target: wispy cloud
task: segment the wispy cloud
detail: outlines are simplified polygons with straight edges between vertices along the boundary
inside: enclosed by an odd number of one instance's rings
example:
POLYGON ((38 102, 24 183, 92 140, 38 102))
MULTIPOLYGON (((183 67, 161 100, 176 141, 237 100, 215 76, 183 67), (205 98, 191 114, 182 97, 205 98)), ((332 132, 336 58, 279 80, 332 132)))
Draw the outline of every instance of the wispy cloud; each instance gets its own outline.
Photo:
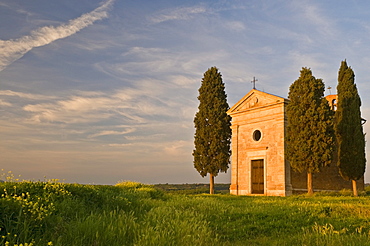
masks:
POLYGON ((168 155, 176 156, 180 156, 188 152, 185 150, 189 149, 189 145, 190 146, 192 147, 192 143, 187 141, 180 140, 178 141, 174 141, 170 143, 165 145, 167 147, 164 147, 164 153, 168 155))
POLYGON ((337 29, 333 20, 329 18, 323 10, 323 6, 317 5, 311 2, 308 2, 304 4, 292 1, 292 7, 294 11, 300 13, 297 16, 298 20, 313 27, 315 31, 321 34, 320 38, 335 38, 337 35, 337 29))
POLYGON ((14 40, 0 40, 0 72, 4 69, 9 65, 23 56, 28 52, 34 48, 46 45, 51 43, 56 40, 68 37, 76 33, 86 27, 92 25, 96 21, 101 20, 108 17, 108 13, 107 12, 112 4, 113 4, 114 0, 108 0, 99 7, 92 11, 72 20, 67 24, 61 25, 56 27, 52 26, 47 26, 43 27, 31 32, 31 34, 14 40))
POLYGON ((91 97, 73 96, 65 100, 59 100, 48 103, 30 104, 23 107, 23 110, 33 114, 31 120, 36 123, 45 122, 52 122, 75 123, 97 122, 103 119, 106 119, 112 116, 112 112, 109 112, 109 109, 114 105, 117 100, 113 100, 107 97, 91 97), (99 114, 95 113, 99 112, 99 114))
POLYGON ((91 136, 88 136, 92 138, 101 136, 116 135, 123 135, 134 132, 137 130, 134 128, 129 128, 129 129, 122 131, 118 131, 108 130, 99 132, 95 134, 89 135, 91 136))
POLYGON ((226 21, 225 26, 228 28, 232 30, 240 32, 245 30, 246 28, 244 23, 240 21, 229 21, 231 22, 227 22, 226 21))
POLYGON ((169 81, 183 87, 187 87, 195 83, 199 82, 199 75, 204 72, 205 64, 218 64, 220 60, 225 61, 229 54, 223 50, 218 50, 218 52, 210 51, 200 51, 195 55, 187 50, 172 50, 164 48, 156 48, 134 47, 133 48, 121 55, 126 60, 122 62, 110 63, 105 61, 95 64, 96 69, 113 77, 120 80, 128 76, 145 75, 152 78, 157 78, 161 81, 169 81))
MULTIPOLYGON (((314 74, 314 76, 318 77, 322 76, 317 74, 323 73, 323 70, 325 70, 327 66, 323 61, 322 63, 322 59, 319 53, 313 53, 309 54, 296 51, 292 51, 287 54, 287 57, 293 61, 292 63, 294 64, 298 64, 299 68, 304 67, 308 67, 312 69, 314 74)), ((298 70, 295 72, 298 73, 298 70)))
POLYGON ((166 10, 159 14, 155 16, 153 16, 149 19, 154 23, 159 23, 171 20, 187 20, 193 17, 193 15, 204 13, 207 11, 205 7, 200 6, 197 6, 193 7, 183 7, 172 9, 166 10))
POLYGON ((0 6, 6 8, 13 10, 18 13, 28 15, 26 16, 30 16, 33 14, 21 8, 21 6, 17 5, 17 7, 13 7, 9 4, 5 3, 0 3, 0 6))
POLYGON ((47 96, 38 94, 34 94, 18 92, 9 90, 0 90, 0 95, 3 96, 12 96, 26 99, 37 100, 41 100, 54 99, 57 97, 51 96, 47 96))
MULTIPOLYGON (((181 113, 179 102, 172 99, 174 98, 162 98, 164 95, 158 85, 150 85, 143 80, 138 88, 128 88, 117 90, 113 93, 91 92, 82 92, 64 99, 57 98, 44 102, 34 104, 30 103, 23 106, 23 110, 31 114, 30 120, 35 123, 48 122, 77 123, 98 122, 115 117, 120 116, 122 122, 126 122, 139 124, 144 123, 144 118, 148 117, 152 118, 155 117, 174 117, 175 112, 181 113)), ((7 94, 12 95, 24 95, 18 92, 8 91, 7 94)), ((33 98, 33 96, 26 94, 28 97, 33 98)))
POLYGON ((0 106, 11 106, 12 104, 1 99, 0 100, 0 106))

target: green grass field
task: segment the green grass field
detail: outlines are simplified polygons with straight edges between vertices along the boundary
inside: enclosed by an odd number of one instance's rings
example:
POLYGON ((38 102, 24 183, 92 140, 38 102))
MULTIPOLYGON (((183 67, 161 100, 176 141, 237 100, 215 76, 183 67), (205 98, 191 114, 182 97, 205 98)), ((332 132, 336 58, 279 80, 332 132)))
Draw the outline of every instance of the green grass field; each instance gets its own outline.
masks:
POLYGON ((0 245, 89 245, 93 246, 102 245, 232 245, 370 245, 370 197, 364 193, 358 198, 351 197, 350 193, 332 194, 317 194, 311 198, 303 195, 287 197, 263 197, 233 196, 225 194, 208 195, 204 194, 189 194, 192 192, 170 192, 148 185, 132 182, 125 182, 112 186, 65 184, 54 181, 38 182, 23 181, 19 182, 8 181, 0 184, 0 245))

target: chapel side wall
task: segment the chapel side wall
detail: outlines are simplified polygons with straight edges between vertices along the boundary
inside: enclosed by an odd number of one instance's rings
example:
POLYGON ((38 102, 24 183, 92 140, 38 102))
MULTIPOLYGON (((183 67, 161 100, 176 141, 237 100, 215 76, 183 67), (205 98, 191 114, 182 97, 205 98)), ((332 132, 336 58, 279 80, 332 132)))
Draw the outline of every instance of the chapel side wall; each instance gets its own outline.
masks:
MULTIPOLYGON (((339 191, 343 189, 352 189, 352 185, 351 181, 344 180, 340 175, 338 166, 334 162, 328 167, 323 167, 320 173, 313 173, 313 187, 314 191, 339 191)), ((303 173, 294 172, 292 169, 291 175, 293 190, 294 193, 298 193, 307 192, 307 173, 303 172, 303 173)), ((357 181, 357 187, 359 191, 364 190, 364 178, 357 181)))
POLYGON ((284 104, 280 104, 279 107, 273 108, 271 110, 271 118, 266 123, 266 132, 269 134, 266 137, 268 148, 267 162, 266 185, 266 195, 273 196, 286 196, 285 178, 286 180, 285 171, 285 166, 284 143, 284 104))
POLYGON ((291 175, 292 171, 288 160, 286 154, 285 149, 286 151, 286 142, 285 140, 287 132, 287 126, 288 122, 287 118, 286 109, 287 103, 285 103, 284 108, 284 156, 285 174, 285 186, 286 196, 289 196, 293 194, 293 190, 292 186, 291 175))
POLYGON ((236 124, 234 124, 234 119, 233 119, 231 128, 232 130, 231 151, 232 149, 231 164, 231 177, 230 194, 237 195, 238 195, 238 143, 238 136, 239 126, 236 124))

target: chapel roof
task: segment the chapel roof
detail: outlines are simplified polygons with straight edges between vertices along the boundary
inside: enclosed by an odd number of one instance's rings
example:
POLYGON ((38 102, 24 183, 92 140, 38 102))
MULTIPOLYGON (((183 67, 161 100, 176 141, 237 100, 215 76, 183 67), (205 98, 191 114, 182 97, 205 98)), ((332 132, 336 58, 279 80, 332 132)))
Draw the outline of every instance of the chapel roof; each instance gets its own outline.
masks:
POLYGON ((282 103, 287 103, 289 100, 285 98, 272 94, 257 90, 258 89, 253 89, 250 91, 233 106, 229 109, 227 113, 230 115, 248 110, 249 110, 261 107, 265 107, 271 105, 282 103))

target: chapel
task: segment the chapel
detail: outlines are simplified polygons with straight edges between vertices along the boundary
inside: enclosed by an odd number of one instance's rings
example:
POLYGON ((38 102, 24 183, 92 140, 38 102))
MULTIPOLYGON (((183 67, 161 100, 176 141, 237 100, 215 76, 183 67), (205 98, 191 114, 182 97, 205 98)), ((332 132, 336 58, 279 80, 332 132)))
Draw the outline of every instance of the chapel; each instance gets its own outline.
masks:
MULTIPOLYGON (((307 174, 294 172, 286 158, 285 147, 286 125, 287 127, 286 107, 289 101, 288 99, 254 89, 253 89, 226 112, 232 117, 231 127, 232 131, 231 185, 230 188, 230 193, 236 195, 255 195, 278 196, 288 196, 294 193, 300 193, 307 192, 307 174)), ((313 173, 313 185, 314 191, 336 191, 352 188, 351 182, 343 179, 340 175, 337 165, 334 162, 331 166, 322 168, 321 173, 313 173)), ((326 97, 332 110, 336 110, 336 95, 331 95, 326 97)), ((364 178, 357 181, 357 186, 360 191, 364 189, 364 178)))

